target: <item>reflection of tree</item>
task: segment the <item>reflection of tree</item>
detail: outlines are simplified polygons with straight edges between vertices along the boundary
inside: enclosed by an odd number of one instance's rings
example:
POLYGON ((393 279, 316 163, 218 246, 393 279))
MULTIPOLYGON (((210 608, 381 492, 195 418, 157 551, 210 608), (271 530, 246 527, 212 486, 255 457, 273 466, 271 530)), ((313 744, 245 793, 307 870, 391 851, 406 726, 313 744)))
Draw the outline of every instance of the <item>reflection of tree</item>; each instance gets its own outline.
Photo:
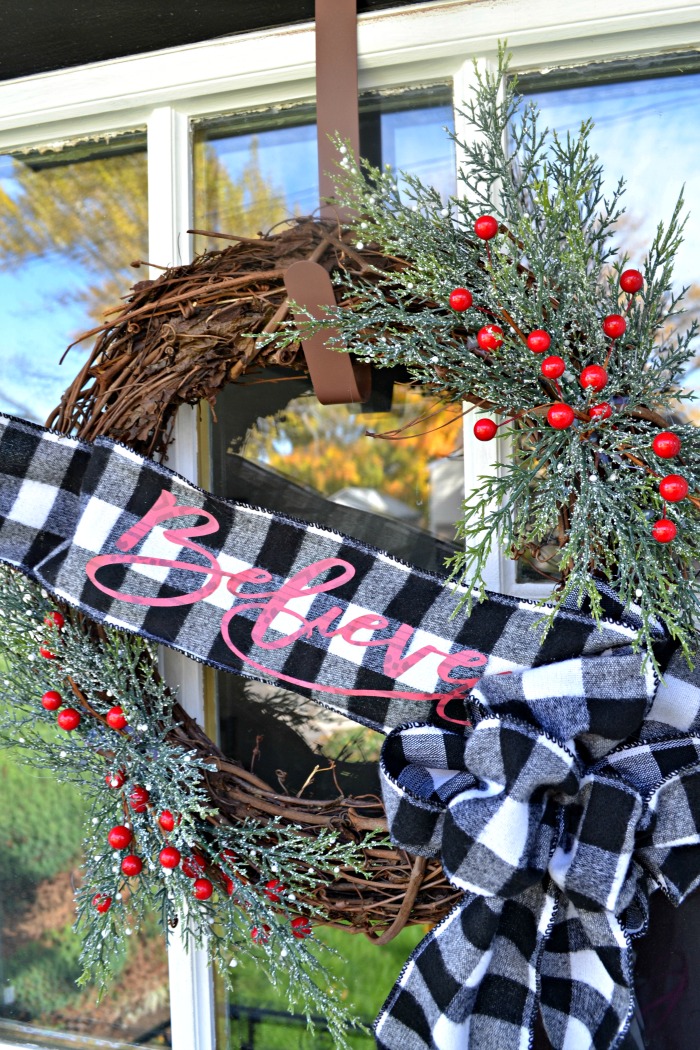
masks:
POLYGON ((147 226, 146 152, 134 152, 122 155, 33 168, 17 159, 13 161, 13 196, 0 190, 0 268, 15 269, 31 259, 54 260, 57 266, 73 263, 89 271, 91 282, 74 297, 84 303, 90 315, 99 319, 102 310, 125 292, 132 276, 128 269, 129 261, 146 255, 147 226))
POLYGON ((397 440, 372 439, 365 435, 368 429, 386 433, 435 410, 440 403, 406 387, 403 403, 396 409, 377 418, 359 413, 350 406, 322 406, 313 398, 297 398, 278 416, 259 419, 256 430, 250 433, 242 451, 246 458, 257 460, 325 495, 331 495, 346 487, 354 486, 372 488, 412 506, 416 504, 427 508, 430 482, 428 464, 453 452, 461 444, 461 429, 457 422, 437 430, 444 422, 461 417, 460 405, 448 405, 435 415, 415 427, 416 437, 406 438, 407 431, 397 440))
MULTIPOLYGON (((25 158, 13 158, 8 176, 0 186, 0 270, 11 270, 28 281, 39 279, 28 269, 22 273, 22 265, 42 258, 57 269, 79 269, 85 276, 84 287, 46 304, 49 309, 79 302, 92 322, 102 323, 105 309, 115 306, 135 280, 130 261, 148 257, 148 207, 146 151, 137 147, 128 152, 109 152, 109 144, 82 144, 25 158)), ((248 163, 235 184, 209 144, 197 148, 195 211, 197 223, 216 231, 249 234, 278 222, 285 214, 284 192, 265 181, 260 170, 256 141, 252 143, 248 163)), ((34 357, 29 353, 5 363, 6 373, 25 378, 35 391, 41 384, 34 357)), ((3 403, 13 411, 30 418, 36 415, 16 392, 12 397, 2 393, 3 403)), ((30 401, 34 391, 29 388, 26 399, 30 401)))

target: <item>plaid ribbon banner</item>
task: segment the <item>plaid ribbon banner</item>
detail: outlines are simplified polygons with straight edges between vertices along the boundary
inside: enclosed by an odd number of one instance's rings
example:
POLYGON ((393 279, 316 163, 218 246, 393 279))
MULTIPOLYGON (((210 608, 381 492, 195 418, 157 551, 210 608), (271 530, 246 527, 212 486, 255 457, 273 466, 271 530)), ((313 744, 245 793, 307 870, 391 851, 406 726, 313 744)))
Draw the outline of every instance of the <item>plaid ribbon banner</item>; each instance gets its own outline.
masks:
POLYGON ((130 630, 219 668, 291 688, 384 733, 407 720, 463 722, 463 698, 483 674, 501 673, 630 644, 635 634, 634 622, 608 621, 598 630, 589 617, 575 610, 561 612, 543 643, 537 625, 543 614, 531 603, 493 594, 469 617, 453 615, 460 588, 326 529, 211 496, 170 471, 104 438, 90 444, 55 434, 21 420, 0 416, 0 560, 21 569, 57 596, 101 622, 130 630))
POLYGON ((469 617, 453 614, 460 587, 329 530, 211 496, 171 472, 104 438, 90 444, 0 415, 0 561, 17 568, 95 620, 141 634, 218 668, 288 687, 388 735, 382 758, 383 790, 394 841, 416 854, 440 855, 449 879, 465 893, 462 903, 418 946, 376 1024, 377 1043, 386 1050, 501 1050, 507 1046, 529 1047, 538 1009, 554 1049, 613 1048, 622 1040, 633 1008, 629 938, 644 929, 649 891, 659 885, 678 903, 700 882, 700 676, 673 655, 661 687, 631 648, 638 621, 610 603, 610 617, 599 626, 578 609, 561 610, 543 640, 540 609, 526 601, 491 593, 469 617))

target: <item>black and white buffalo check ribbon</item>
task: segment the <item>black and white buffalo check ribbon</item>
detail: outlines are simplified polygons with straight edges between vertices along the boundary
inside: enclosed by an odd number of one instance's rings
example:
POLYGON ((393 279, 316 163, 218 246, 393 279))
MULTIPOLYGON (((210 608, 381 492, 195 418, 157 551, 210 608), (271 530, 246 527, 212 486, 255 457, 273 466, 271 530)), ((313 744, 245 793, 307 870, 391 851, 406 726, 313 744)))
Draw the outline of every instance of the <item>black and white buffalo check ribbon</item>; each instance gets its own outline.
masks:
MULTIPOLYGON (((699 881, 700 861, 700 680, 674 655, 661 688, 631 649, 639 621, 611 606, 611 618, 597 626, 583 610, 561 609, 543 640, 540 608, 516 598, 491 593, 469 617, 453 614, 460 587, 324 528, 212 496, 162 467, 104 438, 91 445, 0 414, 0 561, 19 569, 96 620, 140 634, 224 670, 286 686, 388 734, 381 767, 393 839, 414 853, 440 856, 451 881, 464 892, 463 902, 426 939, 408 963, 377 1024, 377 1041, 386 1050, 508 1050, 528 1047, 538 1009, 555 1050, 614 1047, 623 1036, 633 1006, 629 938, 644 929, 648 894, 658 885, 679 903, 699 881)), ((660 631, 659 658, 667 642, 660 631)))
POLYGON ((653 676, 636 655, 621 651, 501 676, 484 677, 472 695, 473 725, 458 731, 413 723, 396 729, 385 740, 381 766, 384 796, 393 841, 414 853, 440 857, 449 880, 465 893, 461 902, 417 947, 375 1025, 381 1050, 528 1050, 538 1014, 554 1050, 609 1050, 622 1042, 634 1009, 630 938, 645 931, 649 893, 659 887, 678 905, 700 882, 700 682, 675 656, 657 693, 653 676))
POLYGON ((481 677, 626 645, 635 637, 635 622, 606 621, 600 629, 579 610, 561 611, 544 642, 538 625, 543 615, 532 603, 494 593, 470 617, 453 615, 460 588, 333 531, 209 495, 170 471, 104 438, 92 444, 55 434, 21 420, 0 416, 0 560, 22 569, 55 595, 102 622, 131 630, 214 666, 253 678, 284 685, 385 733, 405 721, 463 722, 463 699, 481 677))

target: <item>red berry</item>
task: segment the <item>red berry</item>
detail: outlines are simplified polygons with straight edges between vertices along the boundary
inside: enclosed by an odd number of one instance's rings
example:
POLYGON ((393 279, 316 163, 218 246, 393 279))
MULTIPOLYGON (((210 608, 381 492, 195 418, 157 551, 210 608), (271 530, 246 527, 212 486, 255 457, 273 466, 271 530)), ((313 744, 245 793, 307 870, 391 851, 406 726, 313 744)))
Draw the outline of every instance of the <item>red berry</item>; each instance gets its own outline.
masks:
POLYGON ((312 934, 312 929, 308 919, 302 916, 296 916, 291 922, 292 933, 294 937, 301 939, 308 937, 312 934))
POLYGON ((52 611, 45 617, 44 622, 48 627, 55 627, 59 630, 63 628, 65 624, 65 620, 62 614, 57 611, 52 611))
POLYGON ((589 416, 593 419, 608 419, 612 414, 612 407, 608 402, 603 402, 592 406, 589 410, 589 416))
POLYGON ((196 899, 201 900, 206 900, 210 898, 213 892, 213 884, 208 878, 197 878, 194 883, 193 888, 193 892, 196 899))
POLYGON ((105 776, 105 782, 110 789, 120 789, 124 785, 126 778, 125 774, 123 770, 119 770, 113 773, 110 773, 105 776))
POLYGON ((264 891, 267 898, 273 903, 278 903, 285 888, 281 881, 277 879, 271 879, 265 884, 264 891))
POLYGON ((112 902, 112 898, 107 895, 96 893, 92 899, 92 904, 99 913, 103 914, 107 912, 111 906, 112 902))
POLYGON ((224 872, 219 872, 225 888, 226 892, 229 896, 232 896, 234 891, 234 884, 233 879, 224 872))
POLYGON ((127 724, 127 719, 123 712, 121 706, 114 706, 107 712, 106 719, 108 725, 115 730, 122 730, 127 724))
POLYGON ((474 224, 474 229, 477 236, 483 240, 490 240, 498 233, 499 225, 495 217, 489 215, 485 215, 478 218, 474 224))
POLYGON ((620 277, 619 281, 621 289, 628 293, 633 294, 642 289, 644 282, 644 278, 640 271, 633 269, 624 270, 620 277))
POLYGON ((529 334, 527 338, 527 347, 534 353, 543 353, 547 351, 551 344, 551 336, 545 330, 537 329, 529 334))
POLYGON ((487 418, 483 418, 476 421, 474 425, 473 431, 476 438, 481 441, 488 441, 494 438, 498 429, 497 424, 492 420, 487 418))
POLYGON ((138 856, 131 854, 124 857, 121 863, 121 869, 123 874, 128 877, 139 875, 143 868, 143 862, 138 856))
POLYGON ((43 694, 41 701, 42 706, 48 711, 54 711, 61 707, 63 701, 61 696, 56 690, 49 690, 43 694))
POLYGON ((608 382, 608 375, 606 369, 599 365, 593 364, 584 368, 580 375, 579 380, 582 387, 591 389, 597 392, 601 392, 608 382))
POLYGON ((617 314, 612 314, 605 317, 603 321, 603 330, 606 335, 613 339, 618 338, 623 335, 626 329, 627 325, 625 318, 621 315, 617 314))
POLYGON ((676 434, 670 431, 663 431, 655 436, 652 444, 653 450, 657 456, 664 459, 673 458, 680 452, 681 446, 681 440, 676 434))
POLYGON ((652 535, 655 540, 660 543, 669 543, 676 537, 677 533, 676 525, 668 519, 663 519, 656 521, 652 528, 652 535))
POLYGON ((497 325, 493 324, 481 328, 477 334, 477 341, 482 350, 491 351, 498 349, 503 344, 503 329, 497 325))
POLYGON ((56 655, 49 649, 45 646, 41 646, 39 650, 40 655, 44 658, 50 660, 56 659, 56 655))
POLYGON ((458 312, 464 312, 472 306, 473 300, 472 293, 468 290, 459 286, 451 292, 449 298, 449 304, 452 309, 458 312))
POLYGON ((159 852, 159 859, 160 863, 164 868, 173 869, 179 865, 181 858, 180 851, 175 847, 171 845, 167 845, 159 852))
POLYGON ((77 728, 81 721, 81 715, 76 709, 68 707, 60 711, 57 716, 57 722, 59 727, 65 731, 72 731, 77 728))
POLYGON ((131 808, 136 812, 140 813, 145 812, 148 803, 150 799, 150 795, 147 789, 140 785, 135 785, 129 794, 129 800, 131 808))
POLYGON ((664 500, 671 502, 679 502, 687 496, 689 489, 688 483, 682 476, 671 474, 662 479, 659 485, 659 491, 664 500))
POLYGON ((129 828, 123 825, 117 825, 110 830, 107 837, 109 845, 114 849, 119 850, 126 848, 131 842, 133 838, 133 833, 129 828))
POLYGON ((555 429, 565 429, 571 426, 575 418, 574 410, 568 405, 563 403, 558 403, 551 406, 547 414, 548 423, 555 429))
POLYGON ((224 862, 232 873, 237 881, 243 884, 247 884, 249 882, 236 866, 237 857, 233 850, 228 849, 224 849, 220 855, 222 862, 224 862))
POLYGON ((557 379, 564 373, 566 366, 565 362, 559 355, 553 355, 544 359, 541 363, 541 372, 543 376, 549 379, 557 379))
POLYGON ((253 941, 258 944, 263 944, 268 942, 271 931, 269 925, 263 924, 260 928, 256 927, 252 927, 250 936, 253 941))
POLYGON ((188 878, 195 879, 204 873, 206 869, 206 861, 203 855, 195 850, 192 855, 185 858, 182 863, 182 871, 188 878))
POLYGON ((169 832, 173 830, 175 825, 175 816, 168 810, 163 810, 158 817, 158 822, 164 831, 169 832))

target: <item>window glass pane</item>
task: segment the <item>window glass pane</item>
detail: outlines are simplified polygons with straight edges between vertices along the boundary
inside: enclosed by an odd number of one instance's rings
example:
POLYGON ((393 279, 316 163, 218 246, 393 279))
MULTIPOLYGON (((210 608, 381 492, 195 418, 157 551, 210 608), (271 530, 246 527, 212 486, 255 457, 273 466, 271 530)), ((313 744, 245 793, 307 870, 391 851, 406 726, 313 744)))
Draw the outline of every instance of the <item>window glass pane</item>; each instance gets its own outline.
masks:
MULTIPOLYGON (((0 347, 0 409, 42 422, 80 367, 86 350, 74 348, 62 366, 59 358, 73 337, 101 322, 104 309, 114 306, 134 278, 129 262, 146 255, 147 211, 145 135, 139 130, 109 142, 89 141, 0 157, 0 314, 4 339, 0 347)), ((33 768, 19 764, 11 750, 0 751, 0 1040, 29 1039, 26 1025, 32 1028, 31 1044, 89 1046, 94 1036, 119 1044, 145 1039, 144 1045, 164 1045, 163 1035, 148 1035, 169 1022, 167 960, 161 935, 155 928, 133 942, 112 988, 98 1006, 94 988, 77 989, 79 943, 71 929, 74 918, 73 892, 80 877, 83 801, 78 791, 33 768)))
MULTIPOLYGON (((644 257, 660 221, 668 222, 682 187, 689 212, 684 241, 678 254, 674 275, 675 290, 688 286, 686 323, 700 311, 700 269, 696 247, 700 236, 700 213, 694 204, 700 197, 700 117, 697 106, 700 73, 660 76, 637 79, 597 82, 595 69, 570 75, 569 84, 562 72, 556 88, 547 91, 548 75, 520 78, 520 89, 540 107, 542 124, 564 136, 568 130, 576 134, 583 120, 592 118, 591 146, 604 166, 607 192, 612 191, 622 177, 628 185, 623 201, 627 210, 617 226, 616 241, 630 256, 630 265, 643 270, 644 257)), ((542 572, 556 577, 557 544, 544 542, 537 557, 517 562, 516 577, 518 583, 545 582, 542 572)), ((682 411, 687 418, 700 422, 700 408, 685 404, 682 411)), ((687 382, 696 386, 700 377, 696 366, 689 370, 687 382)))
MULTIPOLYGON (((253 113, 234 114, 196 122, 194 140, 195 226, 200 229, 252 237, 293 216, 314 214, 319 205, 315 117, 315 107, 309 103, 253 113)), ((360 101, 360 153, 374 164, 390 163, 395 170, 407 170, 435 186, 446 196, 455 191, 454 145, 444 129, 454 129, 450 86, 440 84, 408 91, 366 94, 360 101)), ((199 237, 196 244, 197 251, 222 244, 199 237)))
POLYGON ((114 306, 134 280, 131 261, 146 257, 147 208, 145 134, 139 131, 116 137, 115 142, 93 141, 0 156, 0 309, 4 336, 0 352, 0 409, 42 422, 80 367, 87 347, 75 347, 61 364, 66 346, 80 333, 102 322, 104 309, 114 306))
MULTIPOLYGON (((617 226, 617 241, 630 255, 632 265, 642 268, 644 256, 654 236, 658 222, 669 220, 680 192, 684 191, 688 218, 684 238, 677 257, 674 275, 675 288, 689 287, 687 306, 693 315, 700 309, 700 268, 696 246, 700 237, 700 213, 694 204, 700 197, 700 118, 697 101, 700 84, 700 72, 618 82, 593 83, 550 91, 531 91, 527 96, 540 106, 543 122, 559 133, 577 129, 583 119, 592 118, 594 122, 590 143, 604 165, 607 189, 612 190, 621 177, 628 184, 623 201, 627 211, 617 226)), ((699 409, 686 407, 684 411, 697 421, 699 409)), ((689 375, 689 382, 697 383, 697 373, 689 375)))
MULTIPOLYGON (((215 424, 211 428, 213 487, 219 495, 329 526, 429 570, 438 572, 455 548, 454 525, 463 493, 462 413, 457 405, 447 407, 409 383, 402 369, 378 371, 368 405, 321 406, 307 377, 295 370, 259 369, 224 390, 217 400, 215 424), (367 437, 367 431, 387 437, 367 437)), ((221 747, 276 789, 317 799, 378 792, 377 761, 383 736, 325 710, 292 691, 220 673, 216 678, 221 747)), ((195 227, 225 233, 253 235, 290 216, 311 214, 319 207, 314 109, 298 107, 272 114, 248 114, 200 124, 195 133, 195 227)), ((440 86, 366 95, 361 102, 361 154, 374 164, 408 170, 437 186, 445 196, 455 191, 454 146, 443 128, 453 126, 450 87, 440 86)), ((313 1036, 286 1014, 286 998, 254 967, 242 965, 235 970, 235 992, 227 1004, 220 1000, 222 1046, 297 1047, 312 1050, 330 1045, 321 1020, 313 1036)), ((341 952, 337 964, 357 1013, 370 1024, 408 953, 426 931, 410 927, 383 949, 338 930, 321 930, 318 935, 341 952)), ((352 1047, 369 1048, 374 1039, 353 1034, 352 1047)), ((220 247, 222 242, 201 237, 197 248, 220 247)))

